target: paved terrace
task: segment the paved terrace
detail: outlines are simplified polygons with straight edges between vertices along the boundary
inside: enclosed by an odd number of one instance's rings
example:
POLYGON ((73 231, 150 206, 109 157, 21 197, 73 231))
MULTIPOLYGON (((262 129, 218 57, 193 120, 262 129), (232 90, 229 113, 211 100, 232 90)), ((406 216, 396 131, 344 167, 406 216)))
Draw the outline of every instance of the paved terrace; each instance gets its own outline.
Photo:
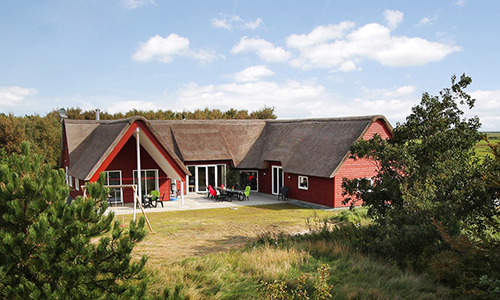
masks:
MULTIPOLYGON (((184 196, 184 206, 180 198, 174 201, 163 201, 164 206, 163 208, 159 202, 156 208, 145 208, 146 214, 157 212, 194 210, 197 209, 228 208, 236 209, 242 206, 252 206, 273 204, 284 203, 284 201, 278 201, 278 197, 275 195, 260 193, 250 193, 250 200, 243 201, 235 200, 231 202, 225 201, 222 202, 207 198, 207 194, 196 194, 192 193, 184 196)), ((133 214, 133 203, 127 203, 122 206, 120 203, 118 206, 111 206, 107 209, 109 210, 115 211, 115 215, 133 214)), ((325 210, 333 210, 332 208, 324 206, 309 203, 292 199, 289 199, 286 203, 309 208, 325 210)), ((142 214, 140 208, 137 208, 137 214, 142 214)))

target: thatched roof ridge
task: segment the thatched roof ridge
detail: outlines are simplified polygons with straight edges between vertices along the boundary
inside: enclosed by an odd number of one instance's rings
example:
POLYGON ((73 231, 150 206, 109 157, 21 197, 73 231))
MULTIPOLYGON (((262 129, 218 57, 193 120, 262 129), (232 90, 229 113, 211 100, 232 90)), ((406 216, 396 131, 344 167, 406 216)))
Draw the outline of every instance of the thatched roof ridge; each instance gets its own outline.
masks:
POLYGON ((150 120, 152 125, 176 153, 181 160, 185 162, 194 161, 208 161, 227 160, 232 161, 234 165, 237 165, 257 138, 265 125, 265 120, 150 120))

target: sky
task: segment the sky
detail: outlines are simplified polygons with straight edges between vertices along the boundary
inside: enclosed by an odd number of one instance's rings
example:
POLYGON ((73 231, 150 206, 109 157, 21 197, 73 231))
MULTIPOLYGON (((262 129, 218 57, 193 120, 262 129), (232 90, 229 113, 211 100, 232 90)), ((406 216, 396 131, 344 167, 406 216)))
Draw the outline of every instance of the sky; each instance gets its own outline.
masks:
POLYGON ((326 118, 383 114, 393 126, 404 121, 425 91, 436 96, 444 88, 450 87, 452 74, 459 76, 464 73, 472 78, 472 83, 466 90, 477 100, 472 111, 465 107, 466 117, 479 116, 483 131, 500 131, 500 32, 500 1, 435 0, 409 1, 266 0, 241 1, 108 0, 12 1, 2 0, 0 4, 0 112, 20 116, 36 114, 43 115, 58 108, 78 107, 84 110, 98 109, 111 113, 144 110, 192 111, 204 108, 225 110, 232 109, 253 111, 272 106, 279 119, 326 118))

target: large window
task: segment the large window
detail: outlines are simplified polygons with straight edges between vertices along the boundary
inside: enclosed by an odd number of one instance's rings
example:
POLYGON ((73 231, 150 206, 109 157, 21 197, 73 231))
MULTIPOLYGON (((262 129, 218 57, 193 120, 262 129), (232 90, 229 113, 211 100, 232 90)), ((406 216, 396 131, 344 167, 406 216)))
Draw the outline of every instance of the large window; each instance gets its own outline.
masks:
POLYGON ((250 186, 252 191, 258 191, 258 172, 256 171, 241 171, 240 174, 240 183, 242 184, 242 188, 243 190, 246 186, 250 186))
MULTIPOLYGON (((106 174, 106 178, 105 185, 109 186, 113 186, 122 185, 122 175, 121 171, 106 171, 105 174, 106 174)), ((122 188, 112 188, 109 200, 111 202, 120 202, 120 204, 123 200, 122 195, 122 188)))
MULTIPOLYGON (((141 170, 141 200, 143 195, 148 195, 151 191, 155 190, 159 190, 159 185, 158 170, 156 169, 152 169, 148 170, 141 170)), ((137 177, 137 170, 133 171, 134 184, 138 184, 137 177)))

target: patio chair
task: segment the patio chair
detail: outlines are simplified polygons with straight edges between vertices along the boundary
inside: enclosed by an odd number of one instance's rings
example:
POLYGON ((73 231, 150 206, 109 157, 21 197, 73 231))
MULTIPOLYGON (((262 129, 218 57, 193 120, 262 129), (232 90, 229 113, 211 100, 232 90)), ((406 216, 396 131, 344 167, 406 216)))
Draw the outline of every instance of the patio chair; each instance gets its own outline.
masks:
MULTIPOLYGON (((154 190, 150 192, 150 194, 152 197, 150 201, 150 205, 156 208, 157 206, 157 202, 160 195, 159 191, 155 190, 154 190), (154 205, 153 203, 154 200, 154 205)), ((162 205, 163 207, 163 204, 162 205)))
POLYGON ((216 199, 217 197, 217 192, 210 184, 208 187, 209 192, 208 197, 212 196, 213 199, 216 199))
POLYGON ((164 207, 163 202, 163 201, 167 201, 165 199, 165 194, 164 192, 161 198, 157 198, 156 203, 156 204, 160 203, 162 206, 163 207, 164 207))
POLYGON ((289 189, 289 187, 287 186, 283 186, 282 188, 281 186, 278 196, 278 200, 280 200, 280 196, 284 201, 288 201, 288 194, 287 196, 289 189))
POLYGON ((243 199, 241 200, 249 200, 249 196, 250 194, 251 188, 250 186, 246 186, 245 190, 243 192, 243 199))

